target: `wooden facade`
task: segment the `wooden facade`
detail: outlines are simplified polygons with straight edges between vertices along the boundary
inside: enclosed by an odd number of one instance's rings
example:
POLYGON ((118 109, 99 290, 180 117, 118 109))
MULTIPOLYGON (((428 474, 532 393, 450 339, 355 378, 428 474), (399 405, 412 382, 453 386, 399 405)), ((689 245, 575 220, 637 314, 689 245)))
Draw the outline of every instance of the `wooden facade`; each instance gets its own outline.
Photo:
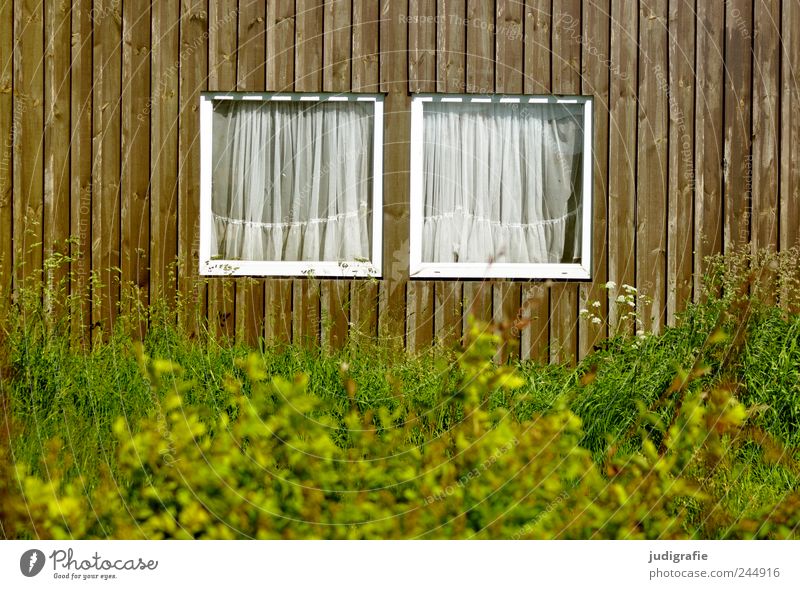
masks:
POLYGON ((606 281, 634 285, 653 300, 644 311, 647 330, 669 324, 698 294, 704 257, 743 243, 783 250, 800 243, 800 0, 158 0, 0 0, 0 286, 5 293, 31 276, 51 283, 68 276, 72 294, 85 295, 75 329, 112 326, 132 284, 143 301, 180 295, 191 311, 185 318, 192 330, 210 329, 240 339, 340 345, 349 334, 381 335, 414 349, 460 337, 468 311, 486 320, 524 318, 517 343, 508 345, 504 354, 545 361, 568 361, 584 356, 608 329, 579 319, 579 308, 600 300, 600 314, 615 323, 616 306, 603 286, 606 281), (384 264, 382 280, 198 279, 199 203, 199 92, 204 91, 385 92, 384 193, 384 264), (569 94, 594 95, 593 282, 426 281, 408 280, 410 94, 415 92, 569 94), (67 268, 43 264, 56 252, 72 257, 67 268))

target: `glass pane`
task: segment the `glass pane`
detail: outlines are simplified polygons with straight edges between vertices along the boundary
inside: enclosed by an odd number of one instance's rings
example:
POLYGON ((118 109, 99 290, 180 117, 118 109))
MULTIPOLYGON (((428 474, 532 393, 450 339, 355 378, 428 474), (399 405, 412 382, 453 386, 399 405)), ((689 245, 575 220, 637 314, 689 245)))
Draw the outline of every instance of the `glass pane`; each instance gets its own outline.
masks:
POLYGON ((580 104, 541 104, 473 103, 465 102, 424 102, 424 192, 422 262, 574 263, 581 260, 583 132, 584 105, 580 104))
POLYGON ((229 260, 302 261, 354 261, 370 259, 372 234, 371 210, 374 106, 372 102, 326 102, 312 103, 265 101, 220 100, 214 103, 212 154, 212 258, 229 260))

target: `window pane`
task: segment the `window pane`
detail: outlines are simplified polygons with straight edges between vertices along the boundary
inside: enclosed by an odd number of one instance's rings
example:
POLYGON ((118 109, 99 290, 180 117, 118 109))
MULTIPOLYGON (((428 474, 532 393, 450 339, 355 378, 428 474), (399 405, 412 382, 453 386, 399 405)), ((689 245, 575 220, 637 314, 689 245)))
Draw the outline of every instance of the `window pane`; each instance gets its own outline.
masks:
POLYGON ((305 261, 353 261, 370 258, 374 105, 369 102, 327 102, 311 103, 268 101, 223 100, 214 102, 212 156, 212 258, 230 260, 305 261))
POLYGON ((424 165, 422 262, 465 262, 566 263, 581 262, 583 118, 584 106, 580 104, 538 104, 474 103, 466 102, 424 102, 424 165))

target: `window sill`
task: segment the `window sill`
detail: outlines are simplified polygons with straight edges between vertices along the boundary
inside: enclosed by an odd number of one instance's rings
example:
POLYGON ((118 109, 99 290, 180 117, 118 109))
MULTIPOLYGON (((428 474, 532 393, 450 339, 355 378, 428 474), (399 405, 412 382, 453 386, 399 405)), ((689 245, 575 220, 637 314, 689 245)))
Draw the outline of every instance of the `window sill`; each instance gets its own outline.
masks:
POLYGON ((329 278, 381 278, 381 273, 371 262, 276 262, 254 261, 218 260, 201 262, 199 271, 201 276, 213 277, 217 276, 240 277, 248 276, 253 277, 306 277, 329 278))
POLYGON ((507 263, 420 263, 412 265, 410 274, 412 279, 435 279, 439 278, 456 279, 529 279, 571 280, 591 280, 591 273, 589 267, 581 264, 551 264, 547 263, 537 264, 507 263))

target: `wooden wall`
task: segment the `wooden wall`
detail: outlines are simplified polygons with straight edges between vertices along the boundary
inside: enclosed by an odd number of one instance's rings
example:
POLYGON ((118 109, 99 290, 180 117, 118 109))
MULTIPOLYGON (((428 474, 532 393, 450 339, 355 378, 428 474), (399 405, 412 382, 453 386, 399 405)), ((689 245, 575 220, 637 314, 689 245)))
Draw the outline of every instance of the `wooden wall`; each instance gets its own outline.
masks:
POLYGON ((5 292, 29 278, 54 284, 68 276, 71 293, 82 299, 72 325, 83 335, 108 329, 137 296, 143 301, 179 297, 189 311, 181 315, 193 332, 205 329, 246 341, 269 340, 340 345, 349 334, 379 335, 417 350, 438 339, 453 343, 461 336, 467 313, 508 323, 519 336, 502 354, 545 361, 569 361, 584 355, 608 330, 578 318, 580 308, 597 299, 600 314, 614 324, 619 314, 603 283, 633 284, 653 300, 644 310, 647 329, 660 329, 698 295, 704 257, 742 243, 783 250, 800 242, 800 0, 268 0, 137 0, 0 0, 0 289, 5 292), (385 263, 383 280, 231 279, 197 280, 199 176, 198 95, 203 90, 385 92, 385 263), (409 92, 583 94, 595 96, 593 282, 458 282, 408 281, 409 92), (67 268, 43 264, 55 254, 71 256, 67 268))

